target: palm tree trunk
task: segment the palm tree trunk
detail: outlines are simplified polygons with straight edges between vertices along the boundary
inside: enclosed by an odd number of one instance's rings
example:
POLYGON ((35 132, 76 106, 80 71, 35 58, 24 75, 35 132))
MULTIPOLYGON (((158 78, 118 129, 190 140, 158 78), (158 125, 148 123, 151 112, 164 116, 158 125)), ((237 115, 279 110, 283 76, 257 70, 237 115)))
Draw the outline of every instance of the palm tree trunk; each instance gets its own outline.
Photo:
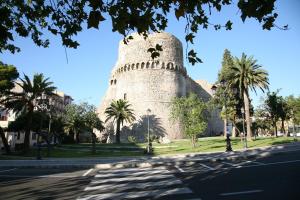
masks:
POLYGON ((250 107, 249 98, 246 91, 243 92, 244 100, 245 114, 246 124, 247 128, 246 126, 247 132, 246 130, 247 134, 247 139, 250 141, 252 141, 251 123, 250 116, 250 107))
POLYGON ((121 120, 117 119, 116 135, 116 143, 119 144, 120 144, 120 121, 121 120))
POLYGON ((31 131, 32 121, 33 110, 29 110, 28 114, 28 118, 27 125, 25 131, 24 144, 24 148, 23 152, 26 153, 29 151, 30 147, 30 135, 31 131))
POLYGON ((10 154, 10 148, 8 144, 7 138, 6 138, 3 130, 1 126, 0 129, 0 133, 3 145, 4 145, 5 150, 7 154, 10 154))

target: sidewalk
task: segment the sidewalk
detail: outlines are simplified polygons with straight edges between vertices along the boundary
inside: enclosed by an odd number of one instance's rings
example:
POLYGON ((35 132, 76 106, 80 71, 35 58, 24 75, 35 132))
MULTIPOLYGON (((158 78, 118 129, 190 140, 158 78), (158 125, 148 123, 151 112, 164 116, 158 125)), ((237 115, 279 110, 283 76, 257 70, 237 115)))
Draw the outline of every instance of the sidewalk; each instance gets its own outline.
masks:
POLYGON ((233 160, 264 157, 273 154, 278 154, 286 152, 300 151, 300 142, 296 142, 282 145, 278 145, 266 147, 256 148, 231 152, 191 153, 187 154, 171 155, 159 156, 153 157, 149 156, 135 157, 92 158, 51 158, 43 160, 0 160, 0 167, 11 167, 26 168, 30 167, 37 168, 92 168, 105 169, 118 168, 141 167, 151 167, 165 165, 173 165, 179 162, 191 162, 210 161, 214 162, 224 160, 233 160))

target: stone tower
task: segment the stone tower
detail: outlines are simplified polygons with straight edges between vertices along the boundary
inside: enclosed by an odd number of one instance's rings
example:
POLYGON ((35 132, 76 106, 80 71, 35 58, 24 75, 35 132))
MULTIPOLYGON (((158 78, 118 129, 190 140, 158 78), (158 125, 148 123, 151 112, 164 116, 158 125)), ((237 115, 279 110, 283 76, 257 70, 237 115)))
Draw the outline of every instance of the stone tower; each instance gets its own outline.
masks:
MULTIPOLYGON (((137 34, 132 35, 134 39, 130 41, 127 45, 120 41, 118 59, 111 73, 108 89, 98 109, 99 116, 104 121, 106 116, 103 111, 108 107, 112 100, 125 99, 131 104, 136 117, 136 121, 130 125, 125 124, 121 130, 121 138, 124 142, 130 134, 142 142, 147 132, 148 122, 147 109, 152 110, 149 116, 150 122, 150 133, 162 137, 166 137, 170 139, 179 139, 183 137, 182 131, 180 131, 180 124, 172 122, 169 118, 171 100, 175 97, 186 96, 189 92, 193 92, 197 94, 204 100, 208 100, 212 95, 189 77, 183 64, 183 51, 181 42, 174 36, 168 33, 154 33, 149 35, 146 40, 141 36, 137 34), (155 47, 156 43, 162 45, 163 50, 158 58, 152 61, 148 48, 155 47)), ((220 122, 216 113, 209 121, 207 133, 212 134, 222 131, 222 123, 217 126, 215 125, 220 122)), ((113 125, 107 122, 106 129, 111 134, 113 131, 113 125)))

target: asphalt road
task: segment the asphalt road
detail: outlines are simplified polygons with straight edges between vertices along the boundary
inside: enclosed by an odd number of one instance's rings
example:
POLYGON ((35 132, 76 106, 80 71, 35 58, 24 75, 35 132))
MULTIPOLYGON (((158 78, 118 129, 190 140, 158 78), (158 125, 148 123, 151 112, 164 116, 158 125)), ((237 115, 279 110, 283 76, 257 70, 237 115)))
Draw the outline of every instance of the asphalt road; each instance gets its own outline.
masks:
POLYGON ((204 200, 220 199, 241 200, 256 200, 260 199, 285 200, 300 200, 300 151, 290 152, 258 159, 252 159, 235 161, 206 162, 197 163, 189 166, 188 164, 176 165, 169 168, 176 176, 182 180, 185 185, 189 188, 199 197, 204 200))
POLYGON ((183 200, 236 199, 242 200, 255 199, 283 199, 287 200, 291 199, 300 200, 300 151, 294 151, 257 159, 253 159, 233 161, 207 162, 180 162, 168 167, 163 166, 155 168, 135 168, 112 170, 86 169, 44 169, 0 168, 0 199, 99 199, 111 199, 115 200, 122 199, 151 199, 168 200, 185 199, 183 200))

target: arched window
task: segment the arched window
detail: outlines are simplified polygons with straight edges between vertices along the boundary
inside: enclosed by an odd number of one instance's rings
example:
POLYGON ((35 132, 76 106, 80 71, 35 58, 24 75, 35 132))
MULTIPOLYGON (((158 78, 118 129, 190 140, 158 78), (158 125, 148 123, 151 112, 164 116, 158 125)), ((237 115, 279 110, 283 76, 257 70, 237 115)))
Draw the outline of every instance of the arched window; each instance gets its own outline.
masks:
POLYGON ((136 69, 140 68, 139 67, 139 63, 136 63, 136 69))
POLYGON ((128 94, 124 93, 124 100, 127 100, 127 95, 128 94))
POLYGON ((110 82, 111 86, 113 84, 113 80, 111 80, 110 82))
POLYGON ((117 80, 115 78, 114 83, 115 84, 116 84, 117 80))
POLYGON ((142 69, 143 69, 145 65, 144 61, 143 63, 142 61, 141 68, 142 69))
POLYGON ((150 62, 147 62, 146 66, 147 70, 150 66, 150 62))

